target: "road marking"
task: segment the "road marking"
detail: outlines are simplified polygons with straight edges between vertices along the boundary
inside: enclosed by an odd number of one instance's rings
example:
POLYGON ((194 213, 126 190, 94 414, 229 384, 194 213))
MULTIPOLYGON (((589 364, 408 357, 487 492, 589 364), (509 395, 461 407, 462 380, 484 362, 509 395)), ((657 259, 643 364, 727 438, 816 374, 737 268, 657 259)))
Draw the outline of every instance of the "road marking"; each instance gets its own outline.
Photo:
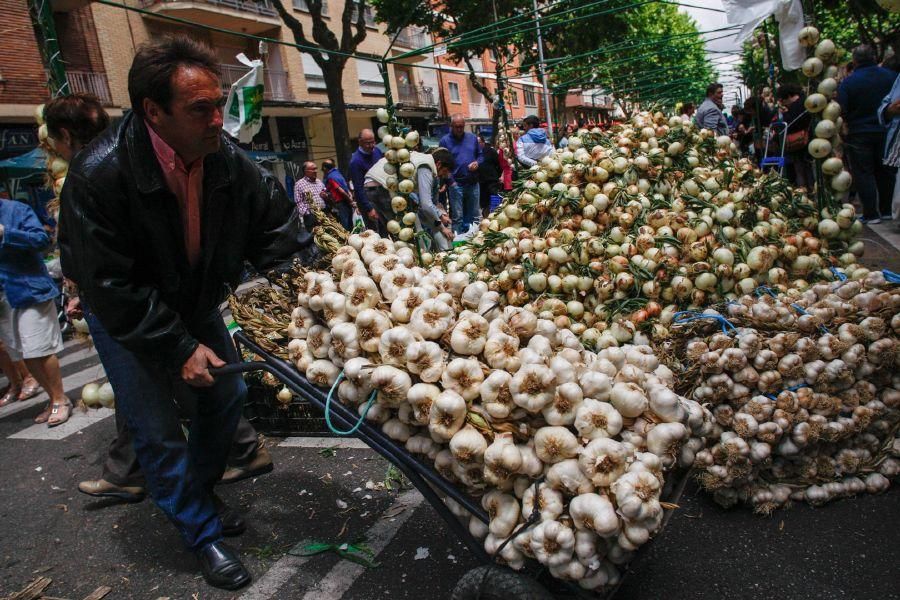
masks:
POLYGON ((362 441, 356 438, 315 437, 288 437, 279 443, 278 447, 318 448, 357 449, 368 449, 370 447, 362 441))
MULTIPOLYGON (((409 519, 423 501, 423 497, 416 489, 402 493, 387 511, 394 511, 405 505, 406 509, 389 519, 380 518, 376 524, 368 530, 365 536, 366 544, 373 551, 375 556, 385 549, 405 522, 409 519)), ((366 568, 359 564, 341 560, 326 575, 318 580, 310 590, 303 596, 303 600, 339 600, 352 586, 360 575, 365 572, 366 568)))
POLYGON ((72 415, 69 420, 61 425, 51 428, 44 424, 35 424, 17 433, 8 436, 9 439, 48 440, 61 440, 81 430, 105 419, 115 414, 114 409, 104 408, 91 409, 84 413, 79 410, 73 410, 72 415))
MULTIPOLYGON (((313 556, 297 556, 286 554, 268 569, 263 576, 256 580, 251 588, 241 596, 239 600, 265 600, 277 596, 279 589, 299 573, 303 574, 300 567, 310 560, 313 556)), ((303 540, 294 548, 300 548, 310 543, 312 540, 303 540)), ((302 582, 308 586, 314 585, 310 575, 306 575, 311 579, 307 582, 302 582)))
MULTIPOLYGON (((289 582, 294 582, 299 579, 303 589, 308 589, 303 600, 323 600, 340 598, 366 568, 348 561, 341 560, 322 578, 313 578, 300 567, 312 558, 287 554, 281 558, 241 596, 239 600, 267 600, 274 598, 295 597, 296 593, 281 593, 281 589, 289 582)), ((376 556, 387 546, 402 526, 411 516, 424 499, 416 489, 403 492, 384 513, 390 514, 403 508, 407 509, 388 519, 381 518, 365 534, 366 543, 374 552, 376 556)), ((310 541, 302 541, 294 548, 301 548, 310 541)))
MULTIPOLYGON (((95 365, 93 365, 63 379, 63 387, 67 396, 74 402, 80 398, 80 393, 81 389, 85 384, 93 382, 100 382, 105 378, 105 374, 99 362, 95 365)), ((23 402, 17 402, 0 408, 0 419, 4 418, 49 400, 49 396, 45 392, 41 392, 38 396, 23 402)))

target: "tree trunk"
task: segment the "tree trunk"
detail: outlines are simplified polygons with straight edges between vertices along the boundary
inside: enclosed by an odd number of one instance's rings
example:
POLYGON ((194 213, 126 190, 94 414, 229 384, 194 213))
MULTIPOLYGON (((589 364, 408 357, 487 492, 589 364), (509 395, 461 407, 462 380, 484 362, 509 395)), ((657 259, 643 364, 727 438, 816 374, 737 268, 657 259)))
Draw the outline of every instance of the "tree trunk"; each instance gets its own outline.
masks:
POLYGON ((337 162, 340 170, 344 175, 349 175, 349 163, 352 152, 350 142, 350 136, 346 104, 343 95, 342 83, 343 65, 334 64, 323 70, 323 74, 327 88, 327 96, 329 100, 333 135, 337 162))

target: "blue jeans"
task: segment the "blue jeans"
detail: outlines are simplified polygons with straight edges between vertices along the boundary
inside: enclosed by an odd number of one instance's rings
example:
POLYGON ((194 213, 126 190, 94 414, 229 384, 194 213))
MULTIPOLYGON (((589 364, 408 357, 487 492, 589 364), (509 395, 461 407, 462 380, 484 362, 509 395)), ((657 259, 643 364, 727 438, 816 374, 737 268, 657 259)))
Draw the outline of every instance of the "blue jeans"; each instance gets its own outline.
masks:
POLYGON ((348 231, 352 231, 353 227, 353 209, 349 202, 345 200, 343 200, 333 204, 337 219, 344 228, 348 231))
MULTIPOLYGON (((157 359, 133 353, 109 336, 96 316, 85 305, 83 309, 97 351, 116 396, 116 411, 122 411, 134 440, 134 450, 145 477, 150 494, 158 506, 177 527, 188 549, 197 550, 222 538, 222 525, 211 496, 212 488, 224 471, 229 450, 248 390, 240 374, 217 377, 213 386, 202 388, 189 386, 157 359), (196 402, 196 416, 192 420, 188 440, 184 437, 175 400, 176 395, 179 399, 189 398, 196 402)), ((240 358, 218 312, 212 312, 206 317, 188 325, 190 333, 227 362, 236 362, 240 358)))
POLYGON ((461 233, 467 230, 471 224, 480 221, 480 203, 479 184, 475 183, 462 185, 455 183, 449 186, 450 208, 454 232, 461 233))

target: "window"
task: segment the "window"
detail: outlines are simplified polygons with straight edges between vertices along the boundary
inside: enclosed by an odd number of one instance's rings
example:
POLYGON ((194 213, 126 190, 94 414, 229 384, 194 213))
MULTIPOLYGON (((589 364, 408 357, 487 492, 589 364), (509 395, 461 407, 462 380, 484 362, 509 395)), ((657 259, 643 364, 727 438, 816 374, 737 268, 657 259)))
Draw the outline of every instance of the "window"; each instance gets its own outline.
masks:
POLYGON ((311 56, 305 53, 301 53, 302 63, 308 90, 326 90, 326 85, 325 80, 321 69, 311 56))
MULTIPOLYGON (((374 11, 371 5, 366 4, 364 10, 364 18, 366 26, 375 28, 376 26, 374 11)), ((353 1, 353 6, 351 14, 351 23, 355 24, 358 17, 358 10, 359 0, 350 0, 353 1)))
POLYGON ((377 63, 369 61, 358 60, 356 61, 360 90, 361 94, 378 95, 383 96, 385 93, 384 83, 377 63))
POLYGON ((510 90, 509 93, 510 100, 511 106, 516 107, 520 106, 519 105, 519 99, 518 92, 515 90, 510 90))
MULTIPOLYGON (((300 11, 305 12, 310 12, 308 7, 307 0, 293 0, 293 8, 300 11)), ((322 0, 322 9, 321 13, 323 16, 327 16, 328 12, 327 0, 322 0)))
POLYGON ((455 82, 450 82, 448 83, 450 95, 450 99, 452 103, 461 104, 460 92, 459 88, 459 84, 455 82))
POLYGON ((524 92, 524 103, 526 107, 537 107, 535 92, 531 89, 525 87, 524 92))

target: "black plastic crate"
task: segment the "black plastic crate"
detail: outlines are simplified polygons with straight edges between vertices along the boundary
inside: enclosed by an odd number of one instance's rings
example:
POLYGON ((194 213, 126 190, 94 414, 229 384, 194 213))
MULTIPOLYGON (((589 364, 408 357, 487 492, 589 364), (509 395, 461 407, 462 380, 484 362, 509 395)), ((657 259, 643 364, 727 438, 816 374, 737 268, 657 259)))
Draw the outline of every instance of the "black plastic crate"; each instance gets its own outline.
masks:
POLYGON ((263 384, 255 373, 245 377, 248 388, 248 396, 244 408, 244 415, 257 431, 266 435, 281 437, 314 437, 335 435, 328 430, 322 411, 315 406, 294 396, 288 405, 277 401, 277 389, 263 384))

